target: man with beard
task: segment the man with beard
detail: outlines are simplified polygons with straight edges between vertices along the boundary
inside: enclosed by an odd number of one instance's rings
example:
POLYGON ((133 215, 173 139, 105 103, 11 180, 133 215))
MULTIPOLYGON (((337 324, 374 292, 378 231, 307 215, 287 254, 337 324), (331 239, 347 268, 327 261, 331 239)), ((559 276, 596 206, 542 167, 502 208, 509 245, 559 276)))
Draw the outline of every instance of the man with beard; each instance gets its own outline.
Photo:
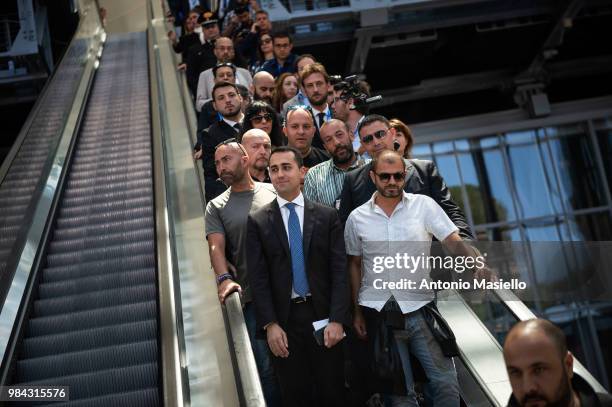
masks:
POLYGON ((316 128, 312 112, 309 107, 296 105, 291 107, 287 114, 283 131, 288 141, 288 145, 297 149, 302 155, 306 170, 329 159, 329 155, 324 151, 311 145, 316 132, 316 128))
POLYGON ((271 152, 271 142, 270 138, 266 132, 260 129, 251 129, 243 134, 241 142, 247 152, 249 159, 249 171, 250 175, 255 181, 267 183, 271 183, 267 168, 269 163, 269 159, 271 152))
POLYGON ((305 197, 313 201, 338 209, 339 205, 339 197, 341 193, 346 173, 351 170, 357 168, 364 163, 357 158, 354 151, 352 143, 353 137, 349 130, 347 125, 338 119, 333 119, 323 124, 320 131, 321 137, 325 148, 332 158, 311 168, 306 175, 304 183, 304 193, 305 197))
POLYGON ((249 173, 249 158, 243 146, 231 139, 217 146, 214 155, 214 164, 221 179, 229 188, 207 204, 205 218, 205 227, 211 262, 218 285, 218 297, 222 304, 228 295, 235 291, 241 292, 244 316, 267 405, 279 406, 278 390, 265 340, 256 338, 256 322, 251 293, 248 282, 246 261, 247 253, 247 218, 251 210, 255 210, 271 202, 277 197, 271 185, 254 182, 249 173))
POLYGON ((542 319, 534 319, 519 322, 512 327, 505 340, 503 352, 508 374, 513 393, 507 405, 511 407, 532 407, 536 406, 553 407, 573 407, 612 406, 612 397, 608 394, 596 393, 585 380, 573 372, 573 355, 568 350, 564 333, 560 329, 550 322, 542 319))
MULTIPOLYGON (((404 187, 406 192, 428 195, 436 201, 458 228, 460 234, 464 239, 473 240, 473 235, 462 211, 452 199, 449 191, 435 164, 431 161, 414 159, 406 160, 407 169, 404 187)), ((346 175, 340 200, 339 217, 345 222, 351 211, 369 200, 376 189, 369 174, 372 164, 367 164, 346 175)), ((384 150, 394 150, 395 129, 391 128, 389 120, 379 115, 369 115, 362 121, 359 131, 361 142, 367 152, 371 157, 375 157, 384 150)))
MULTIPOLYGON (((312 107, 318 132, 323 124, 332 119, 332 114, 329 106, 327 102, 327 98, 330 87, 329 77, 323 65, 319 63, 314 63, 306 66, 300 75, 300 83, 301 89, 303 89, 311 107, 312 107)), ((319 148, 324 147, 319 134, 316 134, 312 144, 319 148)))
MULTIPOLYGON (((403 190, 406 177, 406 163, 396 151, 385 150, 373 158, 368 175, 377 189, 368 201, 351 212, 345 225, 345 240, 353 303, 353 326, 358 337, 363 338, 374 335, 381 320, 388 322, 393 320, 393 328, 401 333, 401 338, 396 336, 395 341, 401 362, 407 396, 392 395, 392 406, 417 406, 410 355, 418 359, 426 374, 433 397, 432 406, 459 407, 459 386, 452 358, 444 354, 428 323, 429 309, 433 308, 435 296, 433 290, 422 289, 402 290, 391 289, 386 286, 376 285, 376 281, 381 280, 391 283, 409 279, 414 282, 428 278, 429 270, 428 266, 402 273, 393 268, 386 269, 384 276, 376 267, 377 259, 393 258, 402 254, 413 258, 428 257, 433 236, 446 246, 453 246, 462 241, 457 228, 436 202, 426 195, 408 193, 403 190)), ((369 337, 370 353, 374 351, 375 338, 369 337)))
MULTIPOLYGON (((352 95, 352 90, 346 82, 341 82, 333 86, 334 96, 332 106, 333 117, 338 119, 346 123, 353 137, 353 148, 356 153, 360 155, 366 155, 365 148, 361 146, 358 131, 359 126, 364 118, 369 112, 369 106, 366 104, 359 104, 357 100, 352 95)), ((357 84, 359 91, 369 97, 370 95, 370 86, 364 81, 359 81, 357 84)))
POLYGON ((241 123, 243 118, 243 114, 241 108, 242 99, 236 87, 236 85, 228 82, 221 82, 216 84, 213 89, 213 103, 215 110, 221 114, 222 118, 214 123, 207 129, 205 129, 198 133, 198 142, 194 148, 196 152, 193 156, 197 159, 202 158, 205 178, 205 194, 207 202, 212 200, 227 188, 218 178, 214 163, 214 159, 215 147, 220 143, 228 139, 238 137, 241 130, 241 123))
POLYGON ((271 105, 272 105, 272 97, 275 85, 274 77, 269 73, 264 71, 260 71, 253 76, 253 81, 251 87, 251 91, 253 94, 253 100, 259 100, 264 101, 271 105))

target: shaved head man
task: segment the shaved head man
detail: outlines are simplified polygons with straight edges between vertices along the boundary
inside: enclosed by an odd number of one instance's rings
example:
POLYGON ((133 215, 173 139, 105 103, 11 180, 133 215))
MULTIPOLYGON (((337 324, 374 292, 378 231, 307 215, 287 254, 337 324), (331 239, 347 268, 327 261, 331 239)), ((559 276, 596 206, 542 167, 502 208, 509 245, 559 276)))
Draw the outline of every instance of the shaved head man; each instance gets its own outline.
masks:
POLYGON ((533 319, 526 321, 522 321, 513 326, 506 338, 503 351, 505 362, 513 393, 509 402, 508 406, 533 407, 576 407, 588 405, 610 405, 611 399, 609 395, 595 393, 585 381, 573 373, 573 354, 568 351, 564 332, 546 319, 533 319), (600 403, 592 403, 599 398, 600 403))
POLYGON ((251 90, 254 96, 254 100, 262 100, 272 105, 272 96, 275 84, 274 77, 269 73, 264 71, 260 71, 253 76, 253 81, 251 86, 251 90))
POLYGON ((254 181, 271 183, 267 170, 267 169, 271 152, 271 142, 270 138, 266 132, 260 129, 252 129, 244 133, 241 142, 247 152, 249 159, 249 172, 254 181))

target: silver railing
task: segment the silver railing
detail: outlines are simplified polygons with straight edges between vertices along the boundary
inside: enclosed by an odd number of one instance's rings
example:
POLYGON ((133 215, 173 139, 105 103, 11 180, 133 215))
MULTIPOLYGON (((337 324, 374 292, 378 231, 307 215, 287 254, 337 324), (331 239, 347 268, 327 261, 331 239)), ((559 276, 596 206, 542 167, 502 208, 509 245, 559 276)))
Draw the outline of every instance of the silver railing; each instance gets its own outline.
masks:
POLYGON ((192 101, 187 88, 184 74, 176 69, 178 61, 167 38, 167 32, 173 28, 165 21, 165 11, 169 9, 165 1, 151 0, 149 4, 148 13, 149 48, 154 55, 151 59, 151 73, 157 75, 156 96, 159 100, 160 144, 165 153, 164 160, 168 209, 166 215, 169 220, 170 232, 173 237, 171 250, 174 258, 174 279, 179 288, 176 292, 176 302, 181 304, 184 346, 181 350, 181 363, 187 376, 185 386, 189 388, 189 404, 194 405, 228 405, 264 406, 263 394, 244 319, 240 299, 237 293, 230 296, 223 307, 219 304, 214 276, 210 266, 207 243, 204 234, 204 210, 203 175, 199 163, 192 159, 192 147, 195 141, 197 122, 192 101))

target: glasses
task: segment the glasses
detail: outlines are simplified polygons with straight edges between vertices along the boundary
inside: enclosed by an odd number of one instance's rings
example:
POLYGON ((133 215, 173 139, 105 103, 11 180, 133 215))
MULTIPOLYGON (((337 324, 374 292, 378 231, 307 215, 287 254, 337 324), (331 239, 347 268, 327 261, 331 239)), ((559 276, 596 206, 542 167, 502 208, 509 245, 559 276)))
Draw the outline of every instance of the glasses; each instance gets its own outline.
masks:
POLYGON ((239 147, 243 154, 243 155, 247 155, 247 153, 243 146, 240 144, 236 138, 230 138, 220 143, 215 146, 215 151, 222 146, 234 143, 236 143, 238 147, 239 147))
POLYGON ((261 39, 261 43, 263 44, 267 44, 272 42, 272 39, 270 38, 264 38, 266 39, 261 39))
POLYGON ((259 124, 264 121, 271 122, 272 118, 272 115, 268 113, 264 114, 254 116, 250 119, 253 123, 258 124, 259 124))
POLYGON ((403 181, 405 177, 405 172, 387 173, 376 173, 375 171, 376 176, 378 176, 380 180, 384 182, 388 182, 389 181, 392 176, 394 180, 398 182, 403 181))
POLYGON ((381 130, 377 131, 372 134, 364 136, 361 139, 364 144, 368 144, 372 142, 375 138, 380 140, 380 139, 384 138, 389 130, 385 130, 381 130))

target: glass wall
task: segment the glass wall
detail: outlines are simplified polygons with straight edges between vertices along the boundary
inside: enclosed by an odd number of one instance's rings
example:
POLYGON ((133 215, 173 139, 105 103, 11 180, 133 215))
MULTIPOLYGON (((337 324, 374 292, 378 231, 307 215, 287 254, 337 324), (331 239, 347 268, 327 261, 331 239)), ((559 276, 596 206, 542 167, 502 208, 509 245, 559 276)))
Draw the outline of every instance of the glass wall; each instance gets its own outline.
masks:
MULTIPOLYGON (((479 240, 539 242, 546 241, 591 241, 612 240, 612 118, 595 120, 472 137, 466 132, 466 138, 416 145, 412 152, 415 158, 433 160, 439 168, 455 200, 463 209, 479 240)), ((609 374, 612 370, 612 353, 605 347, 612 337, 612 303, 582 301, 560 295, 557 301, 535 302, 528 304, 536 314, 551 320, 563 328, 576 355, 601 382, 610 389, 609 374)), ((551 299, 550 292, 561 280, 568 285, 581 277, 572 272, 571 260, 564 266, 551 270, 539 262, 537 254, 532 250, 533 260, 531 264, 539 292, 551 299)), ((484 309, 481 304, 476 311, 485 318, 490 329, 501 341, 512 320, 498 304, 488 304, 484 309)))

